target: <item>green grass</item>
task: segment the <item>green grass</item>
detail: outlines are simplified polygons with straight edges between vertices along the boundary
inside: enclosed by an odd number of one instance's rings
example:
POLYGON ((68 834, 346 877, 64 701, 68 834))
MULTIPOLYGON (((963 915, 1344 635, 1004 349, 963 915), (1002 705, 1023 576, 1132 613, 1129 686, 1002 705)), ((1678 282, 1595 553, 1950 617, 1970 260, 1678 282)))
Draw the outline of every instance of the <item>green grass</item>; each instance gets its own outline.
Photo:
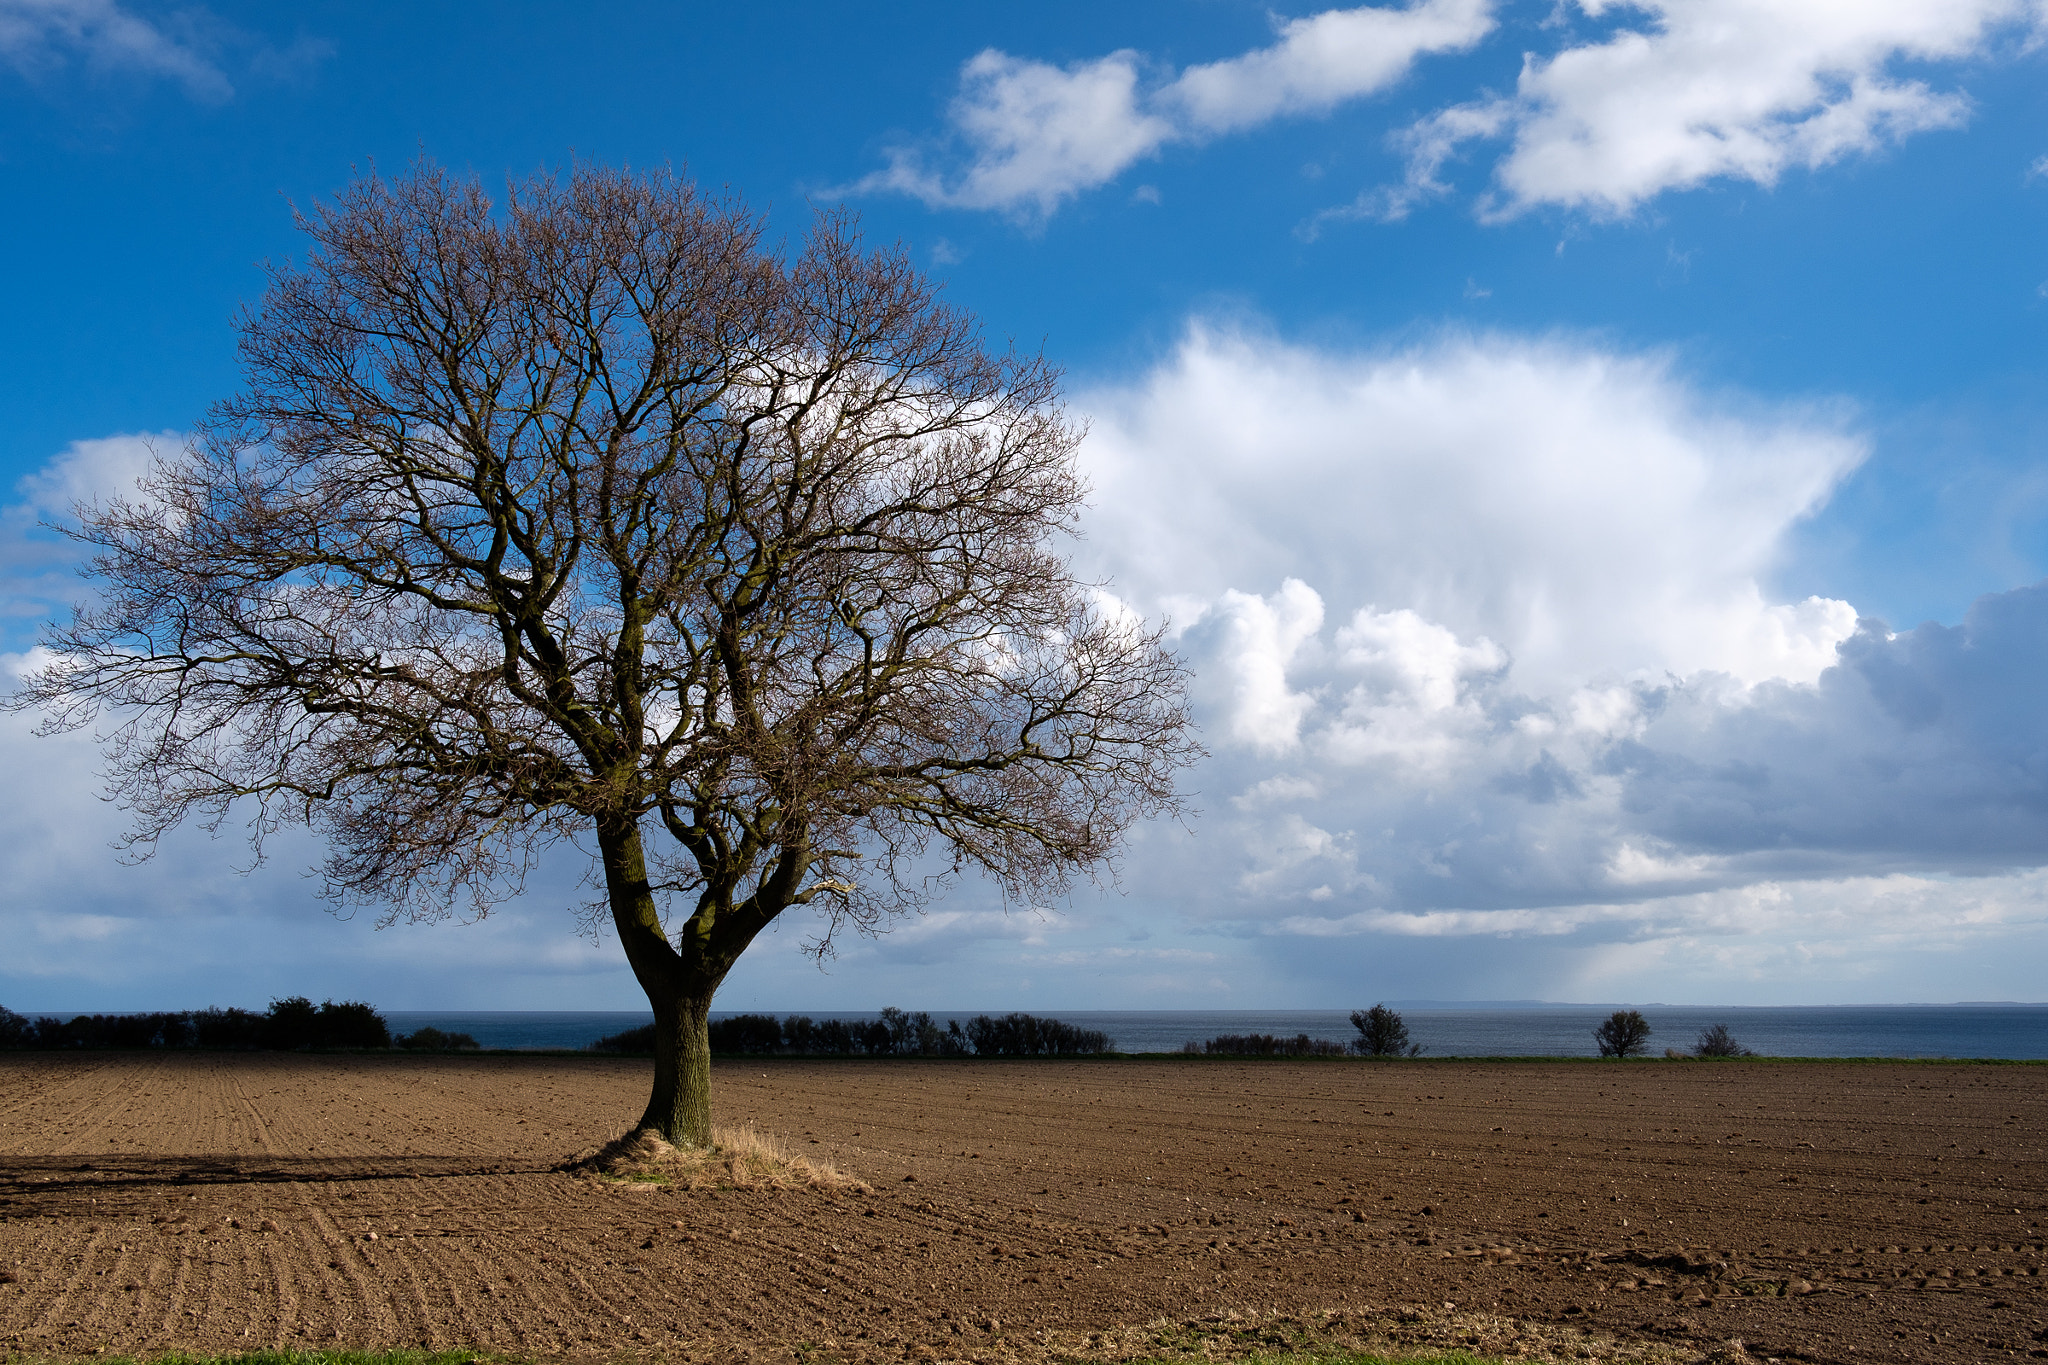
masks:
MULTIPOLYGON (((97 1355, 92 1358, 96 1365, 485 1365, 494 1358, 472 1350, 425 1351, 421 1350, 358 1351, 352 1350, 261 1350, 243 1353, 211 1355, 178 1352, 151 1356, 97 1355)), ((26 1354, 0 1356, 0 1360, 25 1361, 40 1359, 26 1354)))
MULTIPOLYGON (((262 1351, 237 1354, 207 1355, 180 1353, 141 1357, 106 1355, 93 1358, 97 1365, 486 1365, 494 1358, 469 1350, 431 1352, 420 1350, 364 1351, 262 1351)), ((1448 1352, 1424 1350, 1394 1354, 1330 1350, 1325 1351, 1255 1352, 1232 1358, 1233 1365, 1504 1365, 1499 1359, 1457 1351, 1448 1352)), ((1136 1365, 1186 1365, 1163 1360, 1136 1365)), ((29 1360, 27 1356, 0 1357, 0 1359, 29 1360)))
MULTIPOLYGON (((1232 1365, 1504 1365, 1500 1358, 1481 1356, 1462 1351, 1420 1350, 1393 1354, 1332 1349, 1295 1352, 1255 1352, 1239 1357, 1230 1357, 1232 1365)), ((1135 1365, 1185 1365, 1185 1362, 1141 1361, 1135 1365)))

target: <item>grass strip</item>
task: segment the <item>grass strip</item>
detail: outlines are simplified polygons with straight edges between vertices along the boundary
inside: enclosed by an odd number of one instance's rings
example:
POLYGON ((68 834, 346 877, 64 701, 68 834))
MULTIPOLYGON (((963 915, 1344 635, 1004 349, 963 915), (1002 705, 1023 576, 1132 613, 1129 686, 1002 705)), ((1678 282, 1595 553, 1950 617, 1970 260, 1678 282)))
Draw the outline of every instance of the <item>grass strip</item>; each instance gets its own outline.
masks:
MULTIPOLYGON (((89 1358, 97 1365, 487 1365, 495 1358, 471 1349, 447 1350, 396 1349, 383 1351, 337 1350, 266 1350, 216 1355, 177 1352, 145 1356, 97 1354, 89 1358)), ((22 1354, 0 1355, 0 1360, 19 1362, 53 1359, 22 1354)))
MULTIPOLYGON (((244 1353, 216 1355, 180 1353, 137 1357, 110 1355, 93 1356, 94 1365, 488 1365, 492 1358, 470 1350, 425 1351, 421 1350, 360 1351, 346 1350, 262 1350, 244 1353)), ((1507 1365, 1502 1359, 1459 1351, 1422 1350, 1394 1353, 1332 1349, 1282 1352, 1258 1352, 1230 1357, 1230 1365, 1507 1365)), ((1162 1359, 1134 1362, 1130 1365, 1185 1365, 1184 1361, 1162 1359)), ((14 1355, 0 1358, 26 1362, 34 1357, 14 1355)))
MULTIPOLYGON (((1437 1349, 1421 1348, 1390 1354, 1380 1351, 1359 1351, 1340 1349, 1277 1352, 1256 1352, 1241 1356, 1228 1357, 1229 1365, 1507 1365, 1501 1357, 1482 1356, 1459 1350, 1446 1351, 1437 1349)), ((1163 1359, 1153 1361, 1136 1361, 1131 1365, 1185 1365, 1185 1363, 1163 1359)))

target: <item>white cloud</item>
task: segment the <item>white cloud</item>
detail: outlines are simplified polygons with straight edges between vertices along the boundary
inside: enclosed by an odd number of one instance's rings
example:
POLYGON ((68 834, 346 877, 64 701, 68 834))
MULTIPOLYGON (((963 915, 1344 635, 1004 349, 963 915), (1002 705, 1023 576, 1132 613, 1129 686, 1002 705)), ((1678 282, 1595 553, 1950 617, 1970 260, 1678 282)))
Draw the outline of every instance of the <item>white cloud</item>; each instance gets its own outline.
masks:
POLYGON ((1589 955, 1574 983, 1562 987, 1565 997, 1608 998, 1651 971, 1677 972, 1709 987, 1732 978, 1790 975, 1821 960, 1844 962, 1918 952, 1954 952, 2015 930, 2048 928, 2048 869, 1984 877, 1895 874, 1786 881, 1768 880, 1632 904, 1592 903, 1533 909, 1353 913, 1339 917, 1298 915, 1271 924, 1272 933, 1327 939, 1371 934, 1418 938, 1463 938, 1485 935, 1559 937, 1592 929, 1621 928, 1627 937, 1589 955))
POLYGON ((1404 137, 1411 162, 1405 186, 1371 192, 1343 214, 1397 218, 1418 200, 1444 191, 1439 172, 1461 143, 1505 135, 1511 146, 1494 171, 1500 195, 1489 211, 1507 217, 1542 203, 1619 216, 1663 192, 1727 177, 1772 186, 1788 170, 1818 168, 1847 157, 1870 154, 1916 133, 1960 126, 1971 112, 1967 96, 1904 73, 1902 63, 1953 61, 1983 53, 1998 35, 2020 24, 2048 22, 2041 0, 1874 0, 1870 3, 1790 3, 1786 0, 1578 0, 1570 7, 1590 22, 1617 21, 1596 40, 1570 45, 1550 57, 1526 56, 1513 98, 1457 105, 1416 123, 1404 137))
POLYGON ((856 190, 907 192, 935 206, 1051 213, 1065 200, 1104 183, 1169 143, 1198 141, 1289 115, 1317 114, 1398 82, 1421 55, 1470 49, 1492 28, 1491 0, 1420 0, 1406 7, 1333 10, 1282 24, 1276 44, 1228 60, 1193 66, 1171 79, 1148 79, 1148 64, 1140 54, 1126 50, 1062 67, 990 49, 966 62, 950 112, 954 138, 966 147, 966 165, 952 172, 930 168, 931 148, 903 147, 892 150, 888 167, 861 180, 856 190))
POLYGON ((1666 356, 1618 354, 1571 340, 1455 335, 1403 350, 1337 354, 1197 325, 1169 360, 1130 384, 1078 396, 1094 427, 1082 454, 1099 506, 1090 524, 1090 565, 1152 611, 1173 600, 1220 605, 1226 592, 1260 594, 1294 577, 1349 622, 1358 611, 1411 612, 1474 648, 1505 650, 1521 687, 1564 692, 1595 679, 1719 670, 1748 682, 1783 676, 1810 682, 1853 626, 1854 610, 1834 601, 1772 602, 1762 585, 1777 566, 1787 531, 1822 504, 1868 449, 1844 411, 1821 406, 1762 407, 1689 387, 1666 356))
POLYGON ((1988 872, 2045 861, 2040 832, 2048 813, 2048 699, 2034 683, 2048 667, 2048 584, 1983 596, 1954 628, 1929 623, 1899 634, 1869 621, 1839 647, 1839 663, 1808 688, 1773 684, 1733 698, 1699 682, 1678 683, 1644 693, 1647 724, 1606 758, 1632 824, 1671 844, 1756 866, 1794 867, 1803 858, 1831 872, 1846 864, 1988 872))
POLYGON ((230 80, 192 33, 173 33, 110 0, 0 0, 0 57, 24 74, 34 75, 78 60, 97 72, 162 77, 180 83, 193 98, 209 101, 225 100, 234 94, 230 80))
POLYGON ((1493 27, 1491 0, 1426 0, 1403 9, 1365 7, 1328 11, 1284 23, 1277 44, 1227 60, 1190 67, 1160 93, 1159 103, 1180 112, 1182 126, 1210 134, 1238 130, 1285 115, 1320 114, 1350 100, 1375 93, 1401 79, 1418 56, 1469 49, 1493 27))
POLYGON ((126 434, 74 442, 46 466, 22 478, 16 486, 25 506, 47 518, 66 519, 75 505, 113 496, 134 496, 139 479, 148 471, 159 452, 173 454, 182 447, 184 436, 171 430, 157 433, 126 434))
POLYGON ((1028 205, 1048 214, 1068 197, 1106 182, 1174 136, 1169 122, 1140 108, 1138 56, 1125 51, 1064 68, 987 49, 965 64, 951 114, 957 134, 974 150, 966 172, 951 180, 925 168, 923 155, 914 149, 893 150, 889 167, 862 180, 855 189, 904 191, 937 206, 1017 209, 1028 205))
MULTIPOLYGON (((2040 821, 2048 816, 2048 692, 2048 586, 1984 598, 1962 625, 1893 633, 1838 600, 1773 592, 1789 536, 1864 456, 1850 413, 1824 405, 1767 406, 1689 385, 1669 357, 1626 355, 1572 340, 1453 336, 1399 351, 1340 354, 1199 328, 1149 374, 1081 399, 1094 424, 1083 457, 1097 491, 1087 564, 1140 606, 1178 602, 1211 758, 1193 781, 1210 799, 1194 839, 1134 850, 1127 878, 1212 931, 1423 942, 1503 936, 1580 944, 1727 940, 1721 952, 1790 989, 1783 965, 1796 950, 1832 953, 1830 971, 1860 972, 1846 907, 1863 891, 1917 906, 1926 934, 2019 932, 2042 916, 2015 887, 2039 887, 2040 821), (1988 902, 1986 877, 2012 883, 1988 902)), ((1909 947, 1878 947, 1894 974, 1910 966, 1909 947)))
POLYGON ((174 451, 184 439, 177 432, 166 432, 77 441, 42 468, 16 482, 16 501, 0 508, 0 649, 24 647, 42 622, 62 615, 87 589, 72 570, 78 559, 77 547, 46 528, 69 522, 74 505, 117 495, 135 496, 136 480, 146 471, 157 450, 174 451))
POLYGON ((1352 682, 1324 738, 1331 758, 1350 765, 1397 760, 1419 770, 1441 770, 1459 744, 1490 723, 1475 701, 1472 683, 1504 673, 1510 663, 1505 651, 1488 639, 1462 642, 1452 631, 1405 608, 1389 611, 1362 608, 1335 638, 1338 663, 1352 682))
POLYGON ((1228 680, 1231 691, 1229 738, 1265 753, 1285 752, 1298 744, 1300 723, 1314 699, 1288 689, 1285 672, 1297 653, 1322 627, 1323 605, 1319 595, 1298 580, 1288 578, 1271 600, 1227 590, 1217 606, 1215 630, 1220 634, 1215 673, 1228 680))

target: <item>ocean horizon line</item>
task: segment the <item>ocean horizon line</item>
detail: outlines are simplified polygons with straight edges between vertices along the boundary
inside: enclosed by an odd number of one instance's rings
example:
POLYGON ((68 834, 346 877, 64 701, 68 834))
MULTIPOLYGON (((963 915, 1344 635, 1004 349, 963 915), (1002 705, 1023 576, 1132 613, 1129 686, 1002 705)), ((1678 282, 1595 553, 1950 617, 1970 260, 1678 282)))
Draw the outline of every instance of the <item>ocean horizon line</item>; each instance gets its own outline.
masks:
MULTIPOLYGON (((1138 1007, 1034 1005, 943 1008, 922 1005, 909 1011, 934 1015, 1102 1013, 1212 1016, 1341 1013, 1379 1003, 1397 1009, 1508 1011, 1512 1010, 1664 1009, 1675 1010, 1780 1010, 2048 1008, 2048 1001, 1990 1000, 1934 1001, 1846 1001, 1803 1003, 1744 1004, 1617 1000, 1603 1001, 1560 1001, 1533 999, 1465 1000, 1380 998, 1369 1002, 1330 1006, 1311 1005, 1138 1007)), ((453 1006, 393 1006, 369 1002, 383 1014, 484 1016, 652 1014, 649 1006, 488 1008, 453 1006)), ((212 1004, 195 1006, 41 1007, 15 1008, 13 1012, 27 1016, 130 1015, 189 1012, 222 1006, 212 1004)), ((828 1006, 777 1007, 749 1006, 712 1009, 713 1017, 741 1014, 805 1015, 848 1018, 878 1015, 882 1009, 828 1006)))

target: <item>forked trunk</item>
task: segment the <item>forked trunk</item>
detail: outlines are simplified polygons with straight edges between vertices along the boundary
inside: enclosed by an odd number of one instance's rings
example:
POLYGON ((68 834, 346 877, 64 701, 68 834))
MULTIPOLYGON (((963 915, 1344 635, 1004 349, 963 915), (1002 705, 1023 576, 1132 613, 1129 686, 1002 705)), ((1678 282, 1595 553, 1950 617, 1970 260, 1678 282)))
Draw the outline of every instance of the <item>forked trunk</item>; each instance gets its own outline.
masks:
POLYGON ((650 1099, 640 1123, 678 1145, 708 1148, 712 1141, 708 1017, 712 998, 730 963, 695 961, 685 953, 700 946, 686 940, 683 953, 670 943, 663 928, 649 882, 640 831, 632 821, 599 826, 599 841, 613 921, 628 959, 655 1015, 655 1077, 650 1099))

